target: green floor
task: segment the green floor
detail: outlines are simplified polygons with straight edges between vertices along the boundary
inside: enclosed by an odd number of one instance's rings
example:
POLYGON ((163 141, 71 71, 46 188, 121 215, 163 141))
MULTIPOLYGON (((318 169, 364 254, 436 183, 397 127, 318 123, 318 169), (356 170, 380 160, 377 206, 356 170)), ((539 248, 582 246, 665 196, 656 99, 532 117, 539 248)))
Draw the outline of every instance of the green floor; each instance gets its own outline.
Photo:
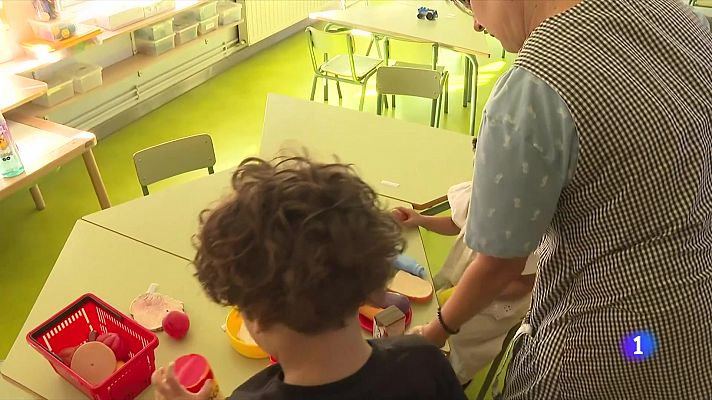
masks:
MULTIPOLYGON (((141 193, 133 170, 131 155, 137 150, 178 137, 204 132, 211 134, 214 139, 218 162, 215 170, 225 169, 236 164, 247 155, 257 155, 262 127, 266 95, 272 92, 308 99, 311 82, 311 68, 304 35, 298 34, 262 52, 134 122, 101 141, 94 151, 112 202, 118 204, 139 197, 141 193)), ((0 323, 0 359, 5 358, 76 220, 99 209, 82 161, 75 161, 39 181, 48 206, 44 211, 36 212, 28 192, 22 191, 0 202, 0 219, 3 225, 0 231, 0 289, 3 314, 0 323)), ((462 108, 462 60, 456 53, 443 56, 452 75, 450 89, 451 96, 450 113, 443 118, 442 128, 463 132, 467 131, 469 108, 462 108)), ((396 118, 427 124, 430 110, 429 100, 401 99, 395 112, 396 118)), ((505 62, 496 59, 482 61, 478 105, 481 109, 496 79, 507 66, 505 62)), ((450 243, 449 239, 426 233, 424 237, 427 254, 433 267, 439 267, 450 243)), ((343 107, 357 109, 359 88, 342 85, 344 92, 343 107)), ((375 92, 372 88, 368 94, 364 112, 375 112, 375 92)), ((166 185, 176 184, 196 177, 190 174, 170 180, 166 185)), ((330 98, 332 104, 339 104, 333 86, 330 98)), ((360 39, 357 50, 366 48, 360 39)))

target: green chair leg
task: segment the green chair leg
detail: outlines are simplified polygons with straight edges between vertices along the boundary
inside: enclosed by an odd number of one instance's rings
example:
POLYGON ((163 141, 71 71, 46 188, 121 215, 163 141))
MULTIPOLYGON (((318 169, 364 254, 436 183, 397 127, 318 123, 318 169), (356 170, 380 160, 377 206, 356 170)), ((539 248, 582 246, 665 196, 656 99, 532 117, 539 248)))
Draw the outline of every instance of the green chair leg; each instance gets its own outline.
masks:
POLYGON ((394 95, 392 95, 391 100, 392 100, 391 105, 391 106, 394 110, 396 107, 396 96, 394 95))
POLYGON ((362 86, 360 100, 359 107, 359 111, 363 111, 364 104, 366 91, 366 84, 365 82, 360 86, 362 86))
POLYGON ((438 110, 438 99, 434 99, 432 100, 431 113, 431 117, 430 126, 432 127, 436 127, 436 121, 438 110))
POLYGON ((449 110, 449 73, 445 72, 444 83, 444 102, 445 104, 444 113, 448 114, 449 110))
POLYGON ((513 326, 509 331, 506 336, 503 342, 501 350, 492 362, 485 379, 481 387, 476 400, 484 400, 487 393, 491 386, 500 364, 509 346, 509 344, 514 337, 516 333, 520 326, 520 323, 513 326))
POLYGON ((469 58, 465 57, 463 89, 463 107, 467 107, 469 102, 470 93, 471 87, 471 64, 469 58))
POLYGON ((377 94, 377 102, 376 107, 377 105, 376 111, 378 116, 382 115, 383 104, 383 100, 384 96, 385 95, 377 94))
POLYGON ((318 77, 315 75, 313 79, 311 91, 310 100, 313 101, 314 101, 316 90, 318 77))
POLYGON ((324 95, 323 100, 324 98, 324 102, 328 102, 328 86, 329 80, 325 78, 323 87, 324 95))
POLYGON ((342 93, 340 86, 340 84, 338 80, 336 82, 336 86, 339 99, 341 100, 343 98, 342 93))

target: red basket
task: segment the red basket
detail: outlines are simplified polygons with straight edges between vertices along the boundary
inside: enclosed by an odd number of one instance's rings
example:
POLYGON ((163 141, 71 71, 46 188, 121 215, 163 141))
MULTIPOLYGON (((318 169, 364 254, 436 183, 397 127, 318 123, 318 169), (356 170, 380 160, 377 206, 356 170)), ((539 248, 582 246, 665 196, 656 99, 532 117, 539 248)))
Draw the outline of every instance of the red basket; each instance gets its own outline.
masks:
POLYGON ((85 294, 45 322, 27 334, 27 341, 49 361, 55 371, 90 398, 97 400, 118 400, 133 399, 150 385, 152 373, 155 369, 155 357, 154 352, 158 345, 158 338, 153 333, 92 294, 85 294), (130 360, 102 383, 98 385, 90 384, 65 365, 55 353, 67 347, 80 345, 86 342, 90 331, 101 333, 116 332, 129 347, 130 360))

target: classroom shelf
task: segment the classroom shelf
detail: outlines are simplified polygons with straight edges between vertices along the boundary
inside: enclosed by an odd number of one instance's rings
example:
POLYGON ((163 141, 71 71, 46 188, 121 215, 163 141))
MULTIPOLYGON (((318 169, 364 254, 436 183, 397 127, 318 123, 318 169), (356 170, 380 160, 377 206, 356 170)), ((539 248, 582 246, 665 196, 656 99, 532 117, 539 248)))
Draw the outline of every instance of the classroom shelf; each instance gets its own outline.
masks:
MULTIPOLYGON (((69 107, 88 98, 104 88, 116 83, 133 75, 140 75, 140 71, 154 66, 174 52, 183 51, 192 47, 199 47, 202 41, 208 40, 229 29, 233 29, 244 22, 244 19, 227 25, 221 26, 217 29, 204 35, 200 36, 192 41, 176 47, 158 56, 151 56, 142 54, 138 54, 103 69, 103 85, 92 90, 81 94, 76 94, 71 98, 50 108, 40 106, 33 104, 27 104, 22 107, 22 111, 31 115, 38 116, 42 116, 57 112, 69 107)), ((238 51, 248 46, 241 42, 231 48, 231 51, 238 51)))
MULTIPOLYGON (((181 13, 191 9, 208 0, 178 0, 174 9, 137 22, 126 26, 117 30, 111 31, 105 30, 95 38, 101 42, 111 39, 120 35, 125 34, 156 23, 175 16, 181 13)), ((51 64, 70 56, 68 49, 53 52, 42 58, 36 58, 26 55, 21 56, 5 63, 0 63, 0 74, 24 74, 51 64)))

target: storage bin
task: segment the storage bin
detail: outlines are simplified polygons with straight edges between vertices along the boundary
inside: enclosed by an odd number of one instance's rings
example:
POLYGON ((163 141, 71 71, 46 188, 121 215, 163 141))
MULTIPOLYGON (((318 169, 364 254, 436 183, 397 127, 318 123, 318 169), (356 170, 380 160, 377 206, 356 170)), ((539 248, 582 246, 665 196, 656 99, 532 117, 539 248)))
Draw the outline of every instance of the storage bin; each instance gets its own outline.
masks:
POLYGON ((46 93, 32 102, 45 107, 52 107, 74 96, 73 77, 57 76, 47 81, 48 89, 46 93))
POLYGON ((174 9, 175 7, 175 0, 153 0, 143 6, 144 13, 144 17, 149 18, 174 9))
POLYGON ((214 16, 209 18, 205 20, 201 20, 199 23, 198 30, 199 35, 203 35, 210 32, 214 30, 218 27, 218 21, 219 17, 216 15, 214 16))
POLYGON ((28 21, 36 38, 51 41, 60 41, 66 39, 75 35, 76 31, 76 25, 72 22, 68 20, 36 21, 38 20, 30 19, 28 21))
POLYGON ((168 36, 164 38, 155 41, 149 40, 140 39, 136 39, 136 45, 139 52, 147 55, 156 56, 164 53, 169 50, 173 49, 175 46, 175 33, 173 33, 168 36))
POLYGON ((94 295, 89 293, 84 295, 27 334, 26 341, 48 361, 56 373, 70 383, 88 397, 95 400, 134 399, 151 384, 151 376, 155 369, 155 351, 158 346, 158 340, 156 335, 116 309, 94 295), (100 334, 109 332, 118 334, 129 350, 129 360, 102 383, 95 385, 88 382, 62 362, 57 353, 66 348, 80 345, 88 342, 88 335, 92 330, 100 334))
POLYGON ((175 23, 173 28, 175 32, 175 45, 178 46, 193 40, 198 37, 198 28, 199 22, 193 22, 185 21, 180 23, 175 23))
POLYGON ((97 25, 107 30, 115 30, 144 19, 144 11, 142 6, 137 6, 128 4, 118 9, 108 10, 103 10, 105 14, 100 14, 95 17, 97 25))
POLYGON ((192 14, 195 20, 199 21, 203 21, 208 19, 217 15, 217 1, 209 1, 196 6, 190 10, 190 14, 192 14))
POLYGON ((242 19, 242 4, 229 1, 222 1, 217 4, 217 9, 219 17, 219 25, 227 25, 238 21, 242 19))
POLYGON ((164 21, 162 21, 154 25, 142 28, 135 31, 135 37, 141 39, 150 40, 154 41, 162 39, 168 36, 173 33, 173 17, 164 21))
POLYGON ((76 64, 73 68, 73 85, 75 93, 84 93, 102 85, 103 81, 102 76, 102 67, 90 64, 76 64))

